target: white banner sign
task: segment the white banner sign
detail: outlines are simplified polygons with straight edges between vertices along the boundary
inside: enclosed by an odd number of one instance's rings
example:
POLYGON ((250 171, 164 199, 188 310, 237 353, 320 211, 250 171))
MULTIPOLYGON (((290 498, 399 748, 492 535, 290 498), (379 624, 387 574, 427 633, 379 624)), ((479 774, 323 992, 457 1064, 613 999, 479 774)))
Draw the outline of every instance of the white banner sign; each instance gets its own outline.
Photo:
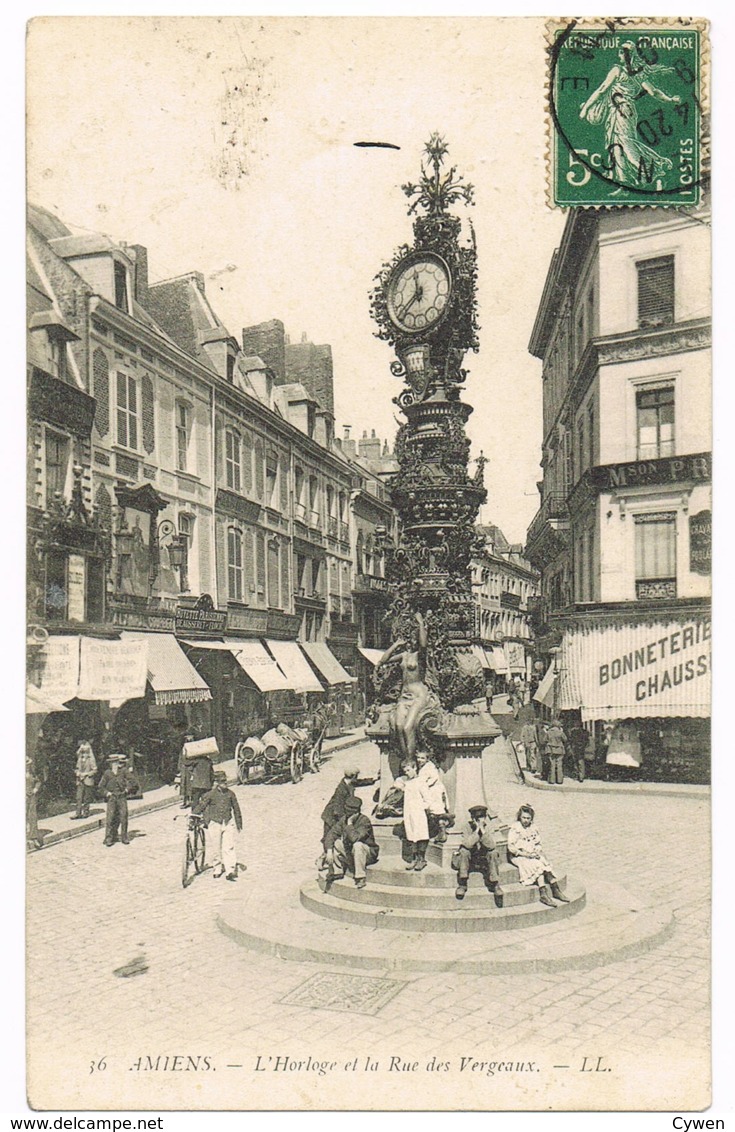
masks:
POLYGON ((48 700, 62 704, 77 696, 79 676, 80 636, 50 636, 43 647, 39 664, 40 679, 37 683, 41 692, 48 700))
POLYGON ((647 717, 706 717, 710 715, 711 622, 705 617, 699 619, 632 625, 607 625, 567 631, 563 640, 560 659, 558 707, 564 709, 580 708, 583 720, 647 717))
POLYGON ((146 640, 131 640, 113 641, 83 638, 81 644, 81 660, 78 698, 85 700, 109 700, 114 706, 127 700, 142 697, 145 693, 147 674, 147 654, 148 646, 146 640))

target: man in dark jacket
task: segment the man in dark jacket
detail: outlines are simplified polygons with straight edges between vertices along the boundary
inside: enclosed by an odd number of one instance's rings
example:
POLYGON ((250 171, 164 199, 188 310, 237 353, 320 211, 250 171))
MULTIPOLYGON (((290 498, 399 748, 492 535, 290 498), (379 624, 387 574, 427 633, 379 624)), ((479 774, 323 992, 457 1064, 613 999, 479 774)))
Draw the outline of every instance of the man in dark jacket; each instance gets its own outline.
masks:
POLYGON ((347 800, 355 797, 355 788, 373 785, 378 778, 359 778, 359 771, 356 767, 350 766, 344 770, 342 779, 338 784, 326 805, 321 815, 324 826, 322 842, 326 850, 326 838, 330 829, 341 820, 345 813, 345 805, 347 800))
POLYGON ((547 732, 547 742, 549 766, 548 779, 549 784, 562 784, 564 780, 563 767, 563 759, 567 749, 567 738, 558 718, 554 718, 547 732))
POLYGON ((235 827, 239 833, 242 829, 242 817, 238 801, 233 791, 228 787, 226 771, 219 770, 214 773, 214 786, 200 797, 192 806, 192 813, 198 813, 203 815, 214 868, 213 877, 217 878, 226 872, 226 880, 231 881, 237 880, 237 871, 235 841, 235 827))
POLYGON ((107 802, 104 845, 110 847, 117 838, 118 826, 120 831, 120 842, 125 845, 129 844, 128 831, 128 797, 140 795, 140 786, 133 773, 127 769, 127 757, 121 754, 113 754, 108 758, 109 768, 103 775, 98 786, 99 795, 107 802))
POLYGON ((569 735, 569 745, 574 759, 577 779, 580 783, 584 782, 586 769, 585 757, 589 741, 589 734, 579 723, 571 731, 569 735))
POLYGON ((470 871, 477 871, 481 873, 487 887, 492 890, 497 902, 501 900, 503 892, 499 882, 500 857, 491 831, 487 805, 479 804, 469 808, 469 821, 462 827, 460 847, 452 861, 452 866, 458 870, 458 880, 455 896, 461 901, 466 895, 470 871))
POLYGON ((214 770, 212 761, 208 754, 185 760, 188 765, 188 781, 189 791, 192 807, 194 807, 205 794, 212 789, 214 782, 214 770))
POLYGON ((379 849, 375 839, 372 824, 369 818, 361 813, 362 801, 355 797, 348 797, 344 804, 344 816, 336 823, 332 825, 324 840, 326 864, 333 874, 335 863, 340 869, 353 872, 356 888, 366 887, 366 866, 374 864, 378 860, 379 849))

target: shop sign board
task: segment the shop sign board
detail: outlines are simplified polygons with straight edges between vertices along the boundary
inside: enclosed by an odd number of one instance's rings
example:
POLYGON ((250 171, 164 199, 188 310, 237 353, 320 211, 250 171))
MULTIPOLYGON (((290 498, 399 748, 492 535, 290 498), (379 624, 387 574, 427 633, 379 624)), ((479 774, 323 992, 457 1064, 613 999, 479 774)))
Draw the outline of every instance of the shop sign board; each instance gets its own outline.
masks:
POLYGON ((85 590, 86 572, 84 555, 70 554, 67 561, 67 621, 81 622, 85 621, 85 590))
POLYGON ((39 674, 38 685, 42 693, 46 698, 55 702, 63 703, 77 696, 79 674, 80 637, 75 636, 50 636, 43 647, 39 664, 39 674))
POLYGON ((703 510, 689 517, 690 549, 690 572, 706 575, 711 573, 711 561, 712 549, 711 532, 712 516, 710 510, 703 510))
POLYGON ((213 635, 219 635, 224 632, 227 622, 227 613, 214 608, 214 604, 210 595, 204 594, 197 601, 195 606, 177 606, 175 613, 175 632, 180 635, 185 635, 189 633, 207 633, 213 635))
POLYGON ((505 649, 506 661, 508 670, 512 672, 525 672, 526 667, 525 652, 523 645, 517 642, 506 642, 504 647, 505 649))
POLYGON ((590 470, 590 482, 600 491, 610 491, 623 487, 644 486, 656 484, 675 483, 684 481, 707 482, 711 481, 711 453, 691 454, 652 460, 597 466, 590 470))

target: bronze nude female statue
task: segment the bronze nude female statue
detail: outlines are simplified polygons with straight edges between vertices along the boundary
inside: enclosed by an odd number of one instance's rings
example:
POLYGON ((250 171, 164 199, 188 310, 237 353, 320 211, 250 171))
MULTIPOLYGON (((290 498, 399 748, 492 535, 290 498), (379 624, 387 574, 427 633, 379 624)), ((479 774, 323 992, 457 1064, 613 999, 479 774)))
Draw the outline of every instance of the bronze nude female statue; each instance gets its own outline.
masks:
POLYGON ((425 682, 426 674, 427 633, 423 617, 419 611, 415 615, 418 626, 417 649, 412 649, 406 640, 398 640, 389 647, 378 663, 379 667, 392 660, 401 662, 402 682, 400 693, 391 713, 391 728, 402 757, 413 757, 417 748, 417 733, 420 720, 425 711, 434 706, 435 697, 425 682))

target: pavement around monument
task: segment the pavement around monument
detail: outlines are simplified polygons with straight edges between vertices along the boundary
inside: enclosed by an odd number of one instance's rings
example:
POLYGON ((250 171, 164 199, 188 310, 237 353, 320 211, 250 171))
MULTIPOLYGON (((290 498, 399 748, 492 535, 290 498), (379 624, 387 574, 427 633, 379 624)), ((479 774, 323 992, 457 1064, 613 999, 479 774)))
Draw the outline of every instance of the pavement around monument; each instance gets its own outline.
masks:
MULTIPOLYGON (((347 763, 357 763, 365 776, 378 771, 378 749, 367 743, 331 753, 318 775, 307 775, 300 784, 235 787, 245 818, 237 858, 248 866, 235 883, 214 879, 209 868, 184 891, 179 866, 185 832, 175 807, 133 816, 130 846, 103 847, 99 830, 29 855, 27 867, 27 1000, 30 1104, 42 1108, 405 1108, 700 1108, 707 1103, 709 1063, 709 801, 706 795, 533 793, 514 779, 508 760, 496 760, 489 772, 495 806, 507 822, 523 800, 533 802, 548 857, 593 893, 633 895, 638 907, 674 915, 671 933, 645 953, 586 969, 496 974, 380 968, 356 970, 337 964, 292 961, 244 949, 218 929, 217 919, 228 902, 268 907, 273 891, 312 878, 322 830, 319 815, 347 763)), ((374 788, 360 790, 366 809, 374 788)))

